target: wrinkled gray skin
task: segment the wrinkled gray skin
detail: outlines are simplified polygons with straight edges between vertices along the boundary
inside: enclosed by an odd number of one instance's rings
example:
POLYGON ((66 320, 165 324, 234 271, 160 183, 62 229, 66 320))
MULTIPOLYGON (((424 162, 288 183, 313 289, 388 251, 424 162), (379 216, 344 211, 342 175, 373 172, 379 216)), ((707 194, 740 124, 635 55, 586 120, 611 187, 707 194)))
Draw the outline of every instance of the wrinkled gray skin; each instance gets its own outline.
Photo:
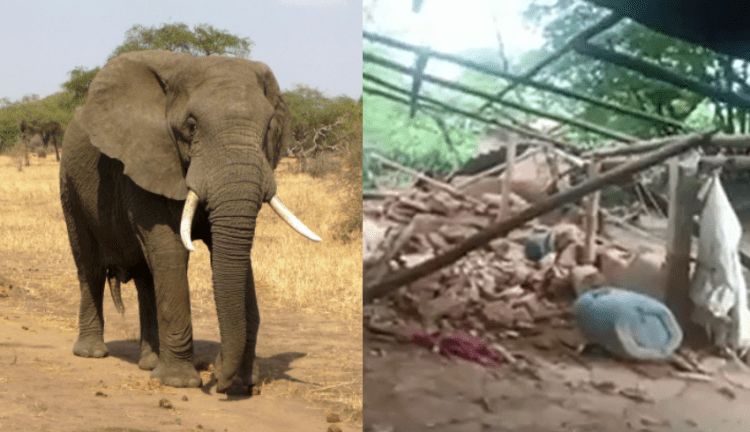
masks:
POLYGON ((254 382, 255 345, 260 322, 250 258, 257 214, 263 202, 268 202, 276 193, 274 174, 289 127, 290 114, 271 70, 263 63, 221 56, 199 57, 164 51, 131 52, 110 60, 91 83, 86 103, 66 128, 60 174, 62 204, 81 289, 79 336, 73 350, 77 356, 102 357, 109 353, 103 339, 103 295, 105 280, 124 282, 133 279, 138 291, 141 327, 141 368, 153 370, 151 375, 174 387, 198 387, 202 382, 192 363, 193 344, 187 276, 188 252, 180 241, 179 223, 188 187, 201 198, 192 227, 192 238, 202 240, 210 251, 215 300, 222 341, 214 372, 218 392, 226 392, 233 382, 246 388, 254 382))
POLYGON ((60 161, 57 137, 61 132, 61 127, 57 122, 50 121, 39 124, 35 121, 27 122, 23 119, 19 124, 20 133, 19 137, 24 153, 24 161, 26 166, 30 166, 29 153, 37 153, 39 157, 46 158, 46 149, 51 143, 55 147, 56 160, 60 161))

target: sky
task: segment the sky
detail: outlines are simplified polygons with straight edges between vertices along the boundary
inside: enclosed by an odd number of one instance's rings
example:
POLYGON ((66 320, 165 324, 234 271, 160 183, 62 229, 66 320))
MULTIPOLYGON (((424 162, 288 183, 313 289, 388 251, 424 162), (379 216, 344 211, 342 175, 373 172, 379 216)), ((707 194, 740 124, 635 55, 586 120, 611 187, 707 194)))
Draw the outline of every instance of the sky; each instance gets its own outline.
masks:
POLYGON ((299 84, 318 89, 330 97, 345 95, 358 100, 362 93, 362 0, 266 0, 262 1, 232 0, 197 1, 185 0, 66 0, 27 0, 3 2, 0 18, 0 38, 3 53, 0 63, 0 98, 6 97, 14 101, 30 94, 37 94, 42 98, 61 91, 61 84, 69 79, 69 72, 80 65, 88 69, 104 64, 115 48, 124 42, 126 31, 137 24, 149 27, 169 23, 184 23, 191 27, 205 23, 240 37, 249 37, 254 44, 249 58, 269 64, 283 92, 299 84))
MULTIPOLYGON (((504 50, 507 57, 514 58, 528 50, 541 47, 544 42, 541 34, 542 28, 533 28, 523 21, 521 14, 528 6, 531 0, 425 0, 419 13, 412 13, 412 0, 364 0, 366 9, 372 13, 372 22, 364 22, 365 29, 374 33, 388 35, 400 40, 414 44, 425 45, 439 52, 457 53, 470 48, 491 48, 496 51, 498 47, 494 17, 503 40, 504 50)), ((411 66, 413 54, 396 60, 411 66)), ((430 62, 428 66, 428 74, 432 71, 430 62)), ((452 72, 459 72, 458 67, 452 72)))

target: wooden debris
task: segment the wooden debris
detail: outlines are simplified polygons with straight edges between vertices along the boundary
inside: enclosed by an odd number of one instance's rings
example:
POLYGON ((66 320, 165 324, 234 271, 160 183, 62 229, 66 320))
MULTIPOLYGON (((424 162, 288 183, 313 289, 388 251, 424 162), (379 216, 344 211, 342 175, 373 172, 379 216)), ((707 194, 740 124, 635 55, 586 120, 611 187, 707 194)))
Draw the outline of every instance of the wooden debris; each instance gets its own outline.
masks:
POLYGON ((620 166, 596 178, 589 180, 566 191, 555 195, 477 233, 459 244, 454 248, 414 268, 397 271, 390 274, 379 280, 364 280, 364 301, 367 303, 419 278, 455 262, 474 249, 487 245, 492 239, 500 237, 517 228, 532 219, 562 205, 579 199, 590 193, 595 191, 606 185, 615 183, 624 177, 652 166, 668 158, 710 141, 710 134, 676 138, 676 142, 646 156, 620 166))

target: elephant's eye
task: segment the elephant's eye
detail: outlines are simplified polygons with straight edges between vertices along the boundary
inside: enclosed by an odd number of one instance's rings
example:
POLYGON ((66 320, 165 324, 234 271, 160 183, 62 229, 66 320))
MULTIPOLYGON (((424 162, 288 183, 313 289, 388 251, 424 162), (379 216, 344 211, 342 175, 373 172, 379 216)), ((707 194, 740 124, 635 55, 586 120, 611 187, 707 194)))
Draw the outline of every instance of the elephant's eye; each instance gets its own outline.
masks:
POLYGON ((195 120, 191 118, 189 118, 186 123, 188 131, 191 137, 194 136, 197 128, 197 124, 195 120))

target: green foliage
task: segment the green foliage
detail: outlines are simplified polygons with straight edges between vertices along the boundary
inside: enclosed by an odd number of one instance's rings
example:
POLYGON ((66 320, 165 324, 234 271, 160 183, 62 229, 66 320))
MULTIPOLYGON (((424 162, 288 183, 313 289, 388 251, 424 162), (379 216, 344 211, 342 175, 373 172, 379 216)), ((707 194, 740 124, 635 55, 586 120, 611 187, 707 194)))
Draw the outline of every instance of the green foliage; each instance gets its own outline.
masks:
POLYGON ((355 116, 351 116, 345 125, 342 134, 350 143, 343 159, 344 165, 344 185, 345 195, 342 203, 343 211, 346 216, 338 227, 339 237, 343 242, 362 238, 363 204, 362 198, 363 190, 363 138, 362 134, 363 114, 362 98, 356 105, 358 109, 355 116))
MULTIPOLYGON (((192 30, 183 22, 173 24, 163 24, 159 27, 148 27, 141 25, 135 25, 125 33, 125 43, 115 48, 108 60, 126 52, 144 50, 167 50, 188 53, 195 56, 205 56, 215 54, 227 54, 245 58, 249 58, 253 42, 248 38, 241 38, 207 24, 201 24, 194 26, 192 30)), ((68 93, 66 108, 72 111, 84 104, 89 84, 101 68, 97 67, 89 69, 80 66, 69 72, 70 79, 62 84, 62 88, 68 93)))
MULTIPOLYGON (((535 78, 541 81, 549 81, 587 93, 592 96, 632 108, 685 122, 704 100, 704 96, 662 82, 647 78, 640 73, 574 53, 565 55, 540 72, 535 78)), ((746 61, 733 60, 699 46, 655 32, 635 22, 626 19, 611 28, 594 37, 590 42, 614 51, 630 55, 718 88, 729 88, 743 85, 750 73, 750 67, 746 61)), ((544 33, 547 42, 544 49, 551 53, 563 46, 568 40, 607 15, 608 11, 586 2, 565 0, 550 5, 534 1, 524 14, 526 18, 536 23, 546 22, 544 33)), ((674 133, 674 128, 657 125, 583 103, 570 101, 569 104, 581 119, 636 136, 644 138, 674 133)), ((750 118, 738 109, 726 108, 716 111, 717 123, 723 125, 725 131, 750 129, 750 118)), ((585 136, 596 141, 602 141, 602 137, 594 137, 584 133, 574 132, 576 138, 585 136)))
POLYGON ((359 128, 359 143, 361 143, 361 126, 356 126, 357 119, 361 121, 362 104, 348 97, 344 96, 328 98, 319 90, 302 85, 298 85, 291 91, 282 94, 292 114, 291 133, 292 142, 287 147, 295 154, 303 153, 311 155, 315 154, 322 150, 331 149, 340 150, 356 142, 357 128, 359 128))
MULTIPOLYGON (((68 92, 61 92, 40 100, 37 95, 24 96, 20 101, 12 102, 6 98, 0 101, 0 139, 3 143, 2 152, 7 153, 17 146, 20 132, 18 124, 23 120, 41 125, 55 123, 62 125, 62 129, 72 119, 74 112, 69 109, 70 100, 68 92)), ((62 132, 58 131, 58 143, 62 143, 62 132)))
POLYGON ((248 38, 241 38, 207 24, 195 25, 192 30, 185 23, 176 23, 174 24, 164 24, 160 27, 148 27, 141 25, 135 25, 126 32, 125 42, 114 50, 110 59, 126 52, 144 50, 166 50, 187 53, 196 56, 206 56, 214 54, 228 54, 245 58, 250 58, 251 47, 254 43, 248 38))
MULTIPOLYGON (((413 119, 409 118, 408 106, 381 97, 364 94, 364 129, 365 141, 363 166, 365 188, 374 188, 379 181, 387 181, 391 187, 397 187, 410 180, 411 176, 393 172, 390 168, 384 167, 381 162, 369 155, 374 152, 400 164, 417 170, 445 174, 466 161, 475 153, 477 134, 470 128, 465 127, 465 120, 456 116, 440 115, 430 116, 420 112, 413 119), (439 121, 444 122, 444 128, 440 127, 439 121)), ((435 98, 445 100, 445 96, 435 98)))
POLYGON ((89 84, 94 78, 101 68, 97 67, 89 69, 80 66, 69 72, 70 79, 62 84, 62 88, 68 92, 68 103, 67 108, 74 111, 77 107, 82 106, 85 102, 89 84))
POLYGON ((336 229, 338 239, 346 241, 361 237, 362 217, 362 140, 363 108, 362 97, 357 101, 344 96, 328 99, 320 90, 298 85, 293 91, 284 93, 284 97, 292 113, 292 142, 288 147, 292 153, 299 153, 296 166, 297 172, 305 172, 315 178, 325 177, 329 173, 342 173, 341 187, 344 192, 342 203, 344 218, 336 229), (304 156, 308 152, 310 156, 304 156))

